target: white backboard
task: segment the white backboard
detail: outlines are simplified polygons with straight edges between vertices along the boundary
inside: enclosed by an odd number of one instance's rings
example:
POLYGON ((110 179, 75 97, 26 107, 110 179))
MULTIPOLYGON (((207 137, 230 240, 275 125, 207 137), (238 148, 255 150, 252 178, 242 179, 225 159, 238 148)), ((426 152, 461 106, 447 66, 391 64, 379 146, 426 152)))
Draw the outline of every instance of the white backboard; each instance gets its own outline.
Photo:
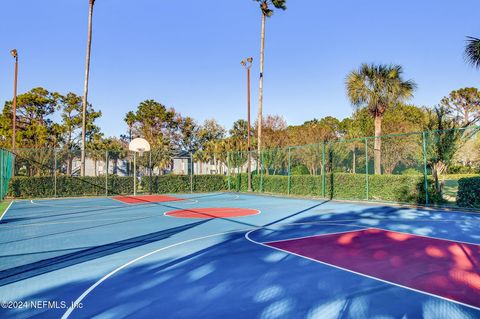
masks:
POLYGON ((141 138, 134 138, 129 144, 129 150, 135 152, 141 152, 141 153, 150 151, 150 144, 145 139, 141 138))

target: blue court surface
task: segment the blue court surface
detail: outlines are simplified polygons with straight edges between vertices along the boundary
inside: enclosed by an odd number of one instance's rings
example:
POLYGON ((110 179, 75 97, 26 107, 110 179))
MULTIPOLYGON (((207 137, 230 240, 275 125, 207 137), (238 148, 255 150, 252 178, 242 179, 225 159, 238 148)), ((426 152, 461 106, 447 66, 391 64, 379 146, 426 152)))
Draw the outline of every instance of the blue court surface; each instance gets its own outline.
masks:
POLYGON ((480 238, 480 215, 475 213, 358 203, 301 199, 230 193, 175 195, 186 200, 132 204, 109 198, 98 198, 15 201, 0 222, 0 318, 332 318, 480 318, 480 266, 478 262, 480 238), (165 214, 172 211, 223 207, 252 209, 259 213, 241 217, 191 218, 165 214), (337 241, 344 258, 332 261, 337 248, 331 244, 318 244, 322 235, 337 241), (390 244, 385 240, 362 241, 358 234, 366 230, 370 236, 385 236, 396 242, 390 244), (317 241, 308 241, 310 251, 304 252, 296 239, 313 238, 317 241), (272 247, 293 239, 291 247, 280 249, 272 247), (365 260, 372 251, 371 262, 363 269, 358 260, 365 260), (410 242, 415 244, 408 246, 411 258, 398 250, 410 242))

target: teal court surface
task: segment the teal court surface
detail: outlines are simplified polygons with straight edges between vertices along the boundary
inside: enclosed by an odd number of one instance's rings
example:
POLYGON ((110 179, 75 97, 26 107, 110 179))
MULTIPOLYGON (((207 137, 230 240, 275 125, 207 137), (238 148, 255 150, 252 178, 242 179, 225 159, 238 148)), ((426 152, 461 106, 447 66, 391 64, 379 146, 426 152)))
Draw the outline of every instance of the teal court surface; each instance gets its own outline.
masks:
POLYGON ((300 199, 230 193, 183 195, 14 201, 0 222, 0 318, 373 318, 480 318, 480 215, 475 213, 361 203, 300 199))

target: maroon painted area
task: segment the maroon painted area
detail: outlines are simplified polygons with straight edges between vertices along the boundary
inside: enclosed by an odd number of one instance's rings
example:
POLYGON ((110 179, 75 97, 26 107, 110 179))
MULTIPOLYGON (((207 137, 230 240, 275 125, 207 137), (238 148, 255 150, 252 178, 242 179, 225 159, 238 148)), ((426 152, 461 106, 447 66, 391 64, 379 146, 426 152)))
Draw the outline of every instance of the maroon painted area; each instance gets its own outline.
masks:
POLYGON ((132 204, 152 203, 163 202, 178 201, 182 201, 186 199, 171 196, 163 195, 154 195, 132 196, 127 196, 119 195, 112 198, 114 199, 125 203, 132 204))
POLYGON ((306 238, 266 243, 267 245, 306 257, 408 287, 433 294, 480 308, 480 245, 468 244, 376 229, 368 229, 345 233, 314 236, 306 238))
POLYGON ((221 218, 227 218, 240 217, 254 215, 258 214, 260 212, 258 210, 242 208, 237 208, 226 207, 222 208, 194 208, 178 210, 172 211, 165 213, 165 215, 178 218, 196 218, 200 219, 221 218))

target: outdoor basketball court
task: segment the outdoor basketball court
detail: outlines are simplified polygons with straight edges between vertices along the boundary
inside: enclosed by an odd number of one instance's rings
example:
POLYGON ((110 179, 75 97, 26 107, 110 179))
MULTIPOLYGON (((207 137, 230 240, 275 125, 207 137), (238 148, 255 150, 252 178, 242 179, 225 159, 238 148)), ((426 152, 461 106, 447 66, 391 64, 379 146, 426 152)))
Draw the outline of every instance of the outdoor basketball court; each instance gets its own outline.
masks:
POLYGON ((344 202, 299 199, 230 193, 209 194, 42 200, 15 201, 0 222, 0 294, 2 301, 0 318, 320 318, 480 318, 480 215, 475 213, 344 202))

